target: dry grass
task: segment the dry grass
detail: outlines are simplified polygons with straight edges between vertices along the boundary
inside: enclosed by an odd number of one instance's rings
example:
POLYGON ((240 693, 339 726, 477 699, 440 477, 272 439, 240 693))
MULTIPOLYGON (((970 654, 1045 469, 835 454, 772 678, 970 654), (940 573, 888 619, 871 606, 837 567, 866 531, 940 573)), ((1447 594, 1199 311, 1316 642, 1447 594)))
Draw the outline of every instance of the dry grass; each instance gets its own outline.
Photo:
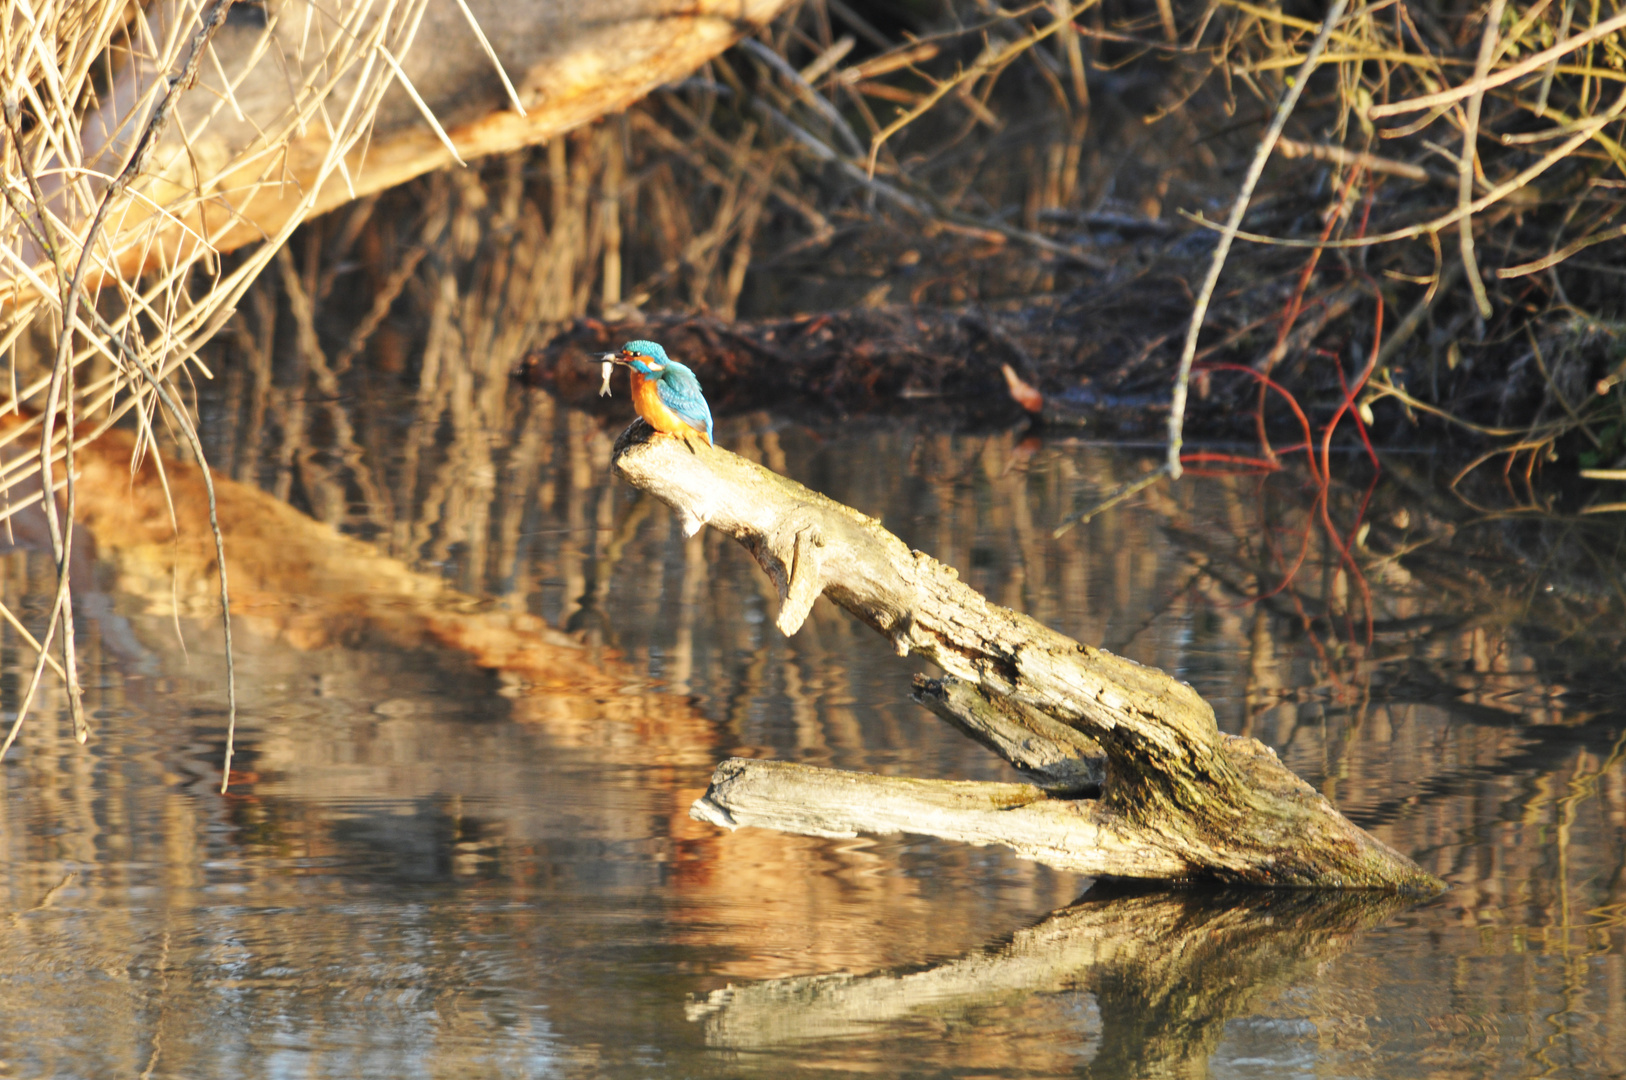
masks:
MULTIPOLYGON (((281 182, 281 153, 307 124, 326 123, 333 134, 319 179, 344 168, 343 157, 364 138, 395 70, 381 59, 408 41, 425 0, 390 1, 355 9, 350 25, 307 35, 300 65, 328 76, 293 88, 289 107, 234 159, 214 162, 192 150, 209 121, 237 105, 228 89, 200 124, 181 125, 178 139, 164 140, 178 101, 212 60, 211 38, 229 15, 230 0, 174 0, 143 11, 112 0, 64 0, 13 9, 3 24, 6 208, 0 212, 0 255, 7 281, 0 348, 11 360, 6 409, 33 414, 0 438, 1 520, 42 504, 59 570, 59 588, 49 625, 39 640, 25 637, 39 654, 33 679, 0 752, 9 747, 22 726, 58 630, 77 737, 87 737, 75 673, 68 566, 72 553, 74 451, 112 424, 132 415, 141 435, 139 454, 155 450, 159 414, 196 455, 203 449, 176 381, 209 374, 197 355, 300 222, 322 185, 309 187, 301 210, 274 236, 227 266, 212 243, 237 223, 220 196, 226 182, 238 207, 281 182), (156 269, 136 274, 144 252, 159 252, 156 269), (119 118, 111 132, 97 119, 108 111, 119 118), (165 231, 179 231, 178 245, 161 242, 165 231), (59 491, 66 513, 42 493, 59 491)), ((223 614, 230 608, 223 570, 220 583, 223 614)))

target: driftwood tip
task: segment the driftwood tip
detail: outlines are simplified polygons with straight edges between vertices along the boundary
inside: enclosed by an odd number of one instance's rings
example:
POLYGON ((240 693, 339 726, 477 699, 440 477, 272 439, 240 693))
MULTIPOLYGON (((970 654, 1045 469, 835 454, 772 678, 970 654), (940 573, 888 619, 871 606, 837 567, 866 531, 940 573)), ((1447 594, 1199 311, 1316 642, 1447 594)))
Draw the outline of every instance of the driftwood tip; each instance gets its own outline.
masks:
POLYGON ((740 827, 727 810, 712 800, 709 794, 696 800, 690 807, 689 816, 694 820, 708 823, 731 830, 735 830, 740 827))

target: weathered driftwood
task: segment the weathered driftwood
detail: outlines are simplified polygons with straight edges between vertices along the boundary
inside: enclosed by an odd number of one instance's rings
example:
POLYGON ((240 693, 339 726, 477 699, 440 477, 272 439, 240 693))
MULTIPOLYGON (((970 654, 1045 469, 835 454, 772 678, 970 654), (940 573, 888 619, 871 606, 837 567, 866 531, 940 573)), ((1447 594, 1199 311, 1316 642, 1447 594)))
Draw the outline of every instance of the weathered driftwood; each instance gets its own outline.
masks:
POLYGON ((853 1038, 912 1016, 948 1025, 993 1007, 1012 1006, 1028 996, 1086 989, 1097 1004, 1098 1032, 1081 1032, 1097 1041, 1090 1075, 1179 1076, 1208 1058, 1231 1020, 1246 1013, 1263 992, 1308 973, 1342 953, 1359 934, 1389 917, 1403 902, 1392 895, 1177 891, 1146 895, 1099 895, 1093 889, 1081 902, 1015 934, 1009 942, 921 970, 798 977, 724 988, 690 1001, 688 1019, 704 1024, 707 1045, 738 1050, 764 1050, 829 1039, 853 1038))
POLYGON ((1100 799, 1063 799, 1026 786, 951 787, 899 779, 843 782, 850 801, 823 821, 809 821, 810 806, 832 807, 832 774, 755 761, 725 762, 694 814, 728 826, 757 824, 819 835, 907 831, 984 843, 1017 840, 1008 828, 995 835, 987 818, 1017 809, 1039 831, 1017 851, 1052 864, 1097 874, 1142 878, 1208 877, 1257 885, 1368 888, 1431 893, 1439 881, 1351 823, 1256 740, 1223 735, 1210 708, 1191 687, 1163 673, 1068 638, 1021 614, 994 604, 958 580, 956 571, 909 547, 870 518, 732 453, 657 436, 640 420, 616 443, 614 467, 624 478, 675 508, 691 534, 707 523, 738 540, 767 572, 782 598, 777 624, 788 636, 801 626, 818 595, 825 595, 888 638, 900 656, 917 652, 981 691, 981 705, 950 691, 937 703, 962 716, 979 715, 979 739, 1022 769, 1088 755, 1085 748, 1024 724, 1016 735, 1012 717, 1045 717, 1098 741, 1106 764, 1100 799), (1058 822, 1074 832, 1058 840, 1058 822))

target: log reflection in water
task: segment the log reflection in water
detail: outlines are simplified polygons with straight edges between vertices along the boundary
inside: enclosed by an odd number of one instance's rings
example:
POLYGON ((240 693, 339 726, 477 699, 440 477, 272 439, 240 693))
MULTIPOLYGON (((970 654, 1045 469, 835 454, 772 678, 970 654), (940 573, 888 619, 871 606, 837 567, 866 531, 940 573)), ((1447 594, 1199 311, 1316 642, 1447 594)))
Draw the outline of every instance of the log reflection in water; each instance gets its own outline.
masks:
POLYGON ((708 1045, 733 1049, 760 1049, 858 1036, 908 1017, 946 1023, 1032 995, 1087 989, 1093 995, 1099 1031, 1091 1071, 1104 1076, 1161 1074, 1207 1058, 1229 1020, 1253 1008, 1259 995, 1341 955, 1364 930, 1376 926, 1405 905, 1395 898, 1310 892, 1263 895, 1255 891, 1164 891, 1136 894, 1098 885, 1076 904, 1015 935, 1009 941, 924 970, 786 978, 719 989, 689 1002, 687 1016, 704 1024, 708 1045))

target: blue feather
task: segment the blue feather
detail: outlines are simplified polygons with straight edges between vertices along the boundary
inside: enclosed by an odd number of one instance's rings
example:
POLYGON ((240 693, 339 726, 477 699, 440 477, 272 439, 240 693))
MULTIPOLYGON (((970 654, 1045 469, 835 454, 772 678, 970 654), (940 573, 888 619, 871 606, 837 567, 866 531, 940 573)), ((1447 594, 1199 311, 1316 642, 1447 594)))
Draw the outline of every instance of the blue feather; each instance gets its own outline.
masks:
POLYGON ((689 368, 668 358, 656 384, 656 392, 663 404, 692 426, 705 432, 709 443, 713 440, 713 419, 697 378, 689 368))

